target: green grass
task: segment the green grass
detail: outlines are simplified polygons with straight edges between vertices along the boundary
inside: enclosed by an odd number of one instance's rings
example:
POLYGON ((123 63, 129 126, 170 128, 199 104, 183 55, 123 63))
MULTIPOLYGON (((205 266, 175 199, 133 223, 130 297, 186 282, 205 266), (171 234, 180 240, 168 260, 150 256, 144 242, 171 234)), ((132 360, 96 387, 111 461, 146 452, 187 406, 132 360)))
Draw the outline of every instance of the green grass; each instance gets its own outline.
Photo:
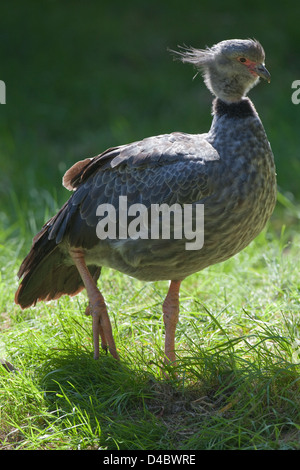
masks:
POLYGON ((0 33, 3 46, 0 52, 0 79, 6 82, 7 104, 0 106, 0 356, 15 366, 12 373, 0 367, 0 449, 136 449, 155 450, 241 449, 300 449, 300 331, 299 308, 300 295, 299 232, 300 205, 299 174, 299 143, 300 108, 291 103, 291 83, 298 77, 299 6, 277 8, 270 2, 253 1, 241 11, 240 1, 215 2, 212 9, 209 2, 145 2, 141 1, 123 2, 72 2, 72 7, 57 1, 33 2, 16 0, 13 7, 1 6, 0 33), (14 303, 18 268, 31 243, 31 239, 46 219, 52 216, 69 195, 60 185, 63 172, 77 160, 94 155, 111 146, 170 131, 203 132, 210 126, 210 97, 199 78, 192 81, 194 70, 174 62, 166 50, 184 43, 203 48, 227 37, 254 37, 261 41, 266 51, 266 64, 272 75, 271 85, 262 83, 250 93, 261 116, 275 155, 280 193, 276 210, 268 227, 246 250, 226 262, 191 276, 182 284, 176 341, 178 361, 177 368, 165 367, 163 361, 164 330, 161 310, 168 283, 142 283, 105 268, 98 283, 106 299, 121 360, 118 364, 103 353, 98 362, 92 359, 91 318, 84 315, 87 299, 84 293, 22 311, 14 303))
POLYGON ((15 372, 0 371, 1 448, 26 449, 112 449, 177 450, 218 449, 300 449, 300 375, 299 267, 295 267, 294 260, 299 250, 300 238, 296 234, 290 241, 284 233, 280 239, 265 231, 246 250, 227 262, 192 276, 182 286, 180 321, 177 330, 178 367, 165 367, 163 363, 163 348, 164 332, 160 305, 168 287, 164 282, 144 284, 110 270, 105 270, 100 281, 102 291, 106 298, 121 359, 120 363, 103 353, 98 361, 92 360, 91 319, 83 314, 87 301, 85 294, 38 306, 21 313, 18 307, 13 305, 17 259, 7 247, 2 249, 2 264, 12 263, 0 285, 3 326, 1 332, 1 355, 15 367, 15 372), (167 370, 169 379, 161 373, 167 370))

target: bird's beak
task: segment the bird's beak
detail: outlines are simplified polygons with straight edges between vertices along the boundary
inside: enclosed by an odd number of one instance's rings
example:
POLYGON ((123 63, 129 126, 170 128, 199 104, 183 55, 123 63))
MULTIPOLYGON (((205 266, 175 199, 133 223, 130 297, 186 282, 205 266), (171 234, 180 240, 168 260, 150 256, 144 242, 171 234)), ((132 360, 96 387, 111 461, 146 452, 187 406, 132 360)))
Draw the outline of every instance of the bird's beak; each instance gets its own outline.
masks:
POLYGON ((267 80, 269 84, 271 80, 271 76, 269 72, 263 64, 259 64, 255 67, 255 71, 259 77, 260 77, 267 80))

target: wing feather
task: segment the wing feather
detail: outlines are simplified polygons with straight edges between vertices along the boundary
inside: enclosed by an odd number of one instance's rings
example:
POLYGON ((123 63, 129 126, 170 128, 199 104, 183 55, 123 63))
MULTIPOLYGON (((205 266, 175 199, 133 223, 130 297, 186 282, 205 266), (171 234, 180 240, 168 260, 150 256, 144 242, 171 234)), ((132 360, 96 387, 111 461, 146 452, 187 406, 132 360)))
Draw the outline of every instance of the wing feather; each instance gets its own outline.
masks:
POLYGON ((118 211, 119 203, 119 196, 127 196, 128 204, 141 203, 148 207, 152 204, 170 204, 177 203, 181 204, 199 202, 211 194, 214 190, 214 181, 208 179, 208 166, 218 164, 220 159, 218 152, 206 139, 206 135, 192 135, 180 133, 150 137, 141 141, 108 150, 93 159, 87 159, 77 163, 66 172, 63 182, 67 188, 75 191, 58 215, 52 219, 50 233, 52 238, 56 237, 57 242, 61 241, 67 234, 72 244, 78 245, 80 241, 83 245, 92 246, 98 242, 95 231, 89 229, 96 226, 98 219, 96 215, 96 209, 101 204, 112 204, 118 211), (87 240, 85 241, 85 229, 87 234, 87 240))

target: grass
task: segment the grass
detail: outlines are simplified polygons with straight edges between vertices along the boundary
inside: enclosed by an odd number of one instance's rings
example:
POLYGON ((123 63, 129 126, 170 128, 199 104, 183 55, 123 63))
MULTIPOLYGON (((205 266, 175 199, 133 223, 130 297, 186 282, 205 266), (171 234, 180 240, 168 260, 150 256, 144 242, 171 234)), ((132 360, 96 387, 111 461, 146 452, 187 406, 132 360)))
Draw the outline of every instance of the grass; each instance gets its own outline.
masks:
POLYGON ((208 2, 189 1, 189 5, 175 2, 130 2, 89 2, 88 8, 75 0, 72 9, 55 0, 34 4, 34 14, 29 12, 29 4, 16 0, 14 9, 3 6, 1 14, 1 79, 6 82, 7 104, 0 107, 0 357, 10 362, 16 370, 10 372, 0 367, 0 449, 106 449, 111 450, 300 449, 300 401, 299 397, 300 337, 299 304, 300 297, 299 232, 299 108, 291 103, 291 82, 297 78, 298 7, 277 9, 269 2, 259 3, 254 1, 240 11, 240 2, 230 0, 226 3, 216 0, 213 10, 208 2), (84 293, 22 311, 14 304, 18 266, 29 248, 32 236, 69 196, 60 185, 62 174, 75 161, 98 153, 107 147, 174 130, 193 132, 207 129, 210 123, 210 98, 199 79, 192 81, 193 70, 172 61, 166 50, 184 43, 202 47, 227 37, 258 37, 264 45, 272 78, 272 85, 262 84, 250 93, 263 121, 275 155, 280 193, 276 210, 268 228, 244 251, 226 262, 189 277, 181 286, 180 317, 176 338, 178 362, 176 367, 167 367, 168 379, 162 373, 164 332, 161 309, 167 286, 164 282, 146 284, 105 269, 99 282, 107 303, 121 360, 118 364, 103 353, 96 363, 92 358, 91 319, 84 315, 87 299, 84 293))
MULTIPOLYGON (((177 334, 178 366, 168 368, 169 378, 162 376, 164 334, 160 305, 166 290, 166 282, 144 284, 107 269, 101 278, 101 288, 106 297, 121 358, 120 364, 103 353, 98 361, 92 360, 91 319, 84 315, 86 297, 83 293, 72 299, 65 297, 56 302, 39 305, 22 313, 13 304, 16 264, 11 264, 10 276, 1 280, 1 309, 4 322, 1 333, 1 355, 15 367, 15 372, 0 371, 1 417, 1 448, 28 449, 190 450, 205 449, 299 449, 300 431, 299 371, 300 355, 299 286, 299 269, 295 269, 294 260, 299 249, 300 239, 296 234, 292 241, 286 242, 287 234, 283 234, 280 240, 266 231, 243 252, 227 262, 192 276, 183 285, 181 296, 181 311, 177 334)), ((3 264, 12 260, 12 254, 6 247, 2 254, 3 264)))

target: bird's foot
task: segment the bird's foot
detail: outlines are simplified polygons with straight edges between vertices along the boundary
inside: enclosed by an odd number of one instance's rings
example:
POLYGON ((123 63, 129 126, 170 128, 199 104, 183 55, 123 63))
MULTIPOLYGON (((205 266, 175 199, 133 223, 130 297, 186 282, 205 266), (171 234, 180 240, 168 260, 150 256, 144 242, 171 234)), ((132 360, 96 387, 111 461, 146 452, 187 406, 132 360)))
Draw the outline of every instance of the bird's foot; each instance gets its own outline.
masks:
POLYGON ((85 311, 85 315, 87 316, 91 315, 92 317, 92 310, 90 304, 91 303, 89 303, 86 308, 85 311))
MULTIPOLYGON (((104 350, 107 356, 109 350, 107 342, 102 328, 100 322, 98 327, 99 329, 99 334, 101 338, 101 346, 102 350, 104 350)), ((93 311, 91 306, 90 303, 89 303, 85 310, 85 315, 90 316, 88 315, 93 316, 93 311)), ((98 359, 99 357, 99 356, 100 355, 94 354, 94 359, 98 359), (98 356, 97 358, 95 356, 98 356)))
POLYGON ((112 330, 111 325, 103 298, 99 291, 101 298, 91 307, 93 319, 93 331, 94 353, 94 359, 99 359, 99 336, 101 339, 101 347, 105 352, 109 351, 112 356, 119 361, 119 356, 117 352, 115 342, 112 334, 112 330))

